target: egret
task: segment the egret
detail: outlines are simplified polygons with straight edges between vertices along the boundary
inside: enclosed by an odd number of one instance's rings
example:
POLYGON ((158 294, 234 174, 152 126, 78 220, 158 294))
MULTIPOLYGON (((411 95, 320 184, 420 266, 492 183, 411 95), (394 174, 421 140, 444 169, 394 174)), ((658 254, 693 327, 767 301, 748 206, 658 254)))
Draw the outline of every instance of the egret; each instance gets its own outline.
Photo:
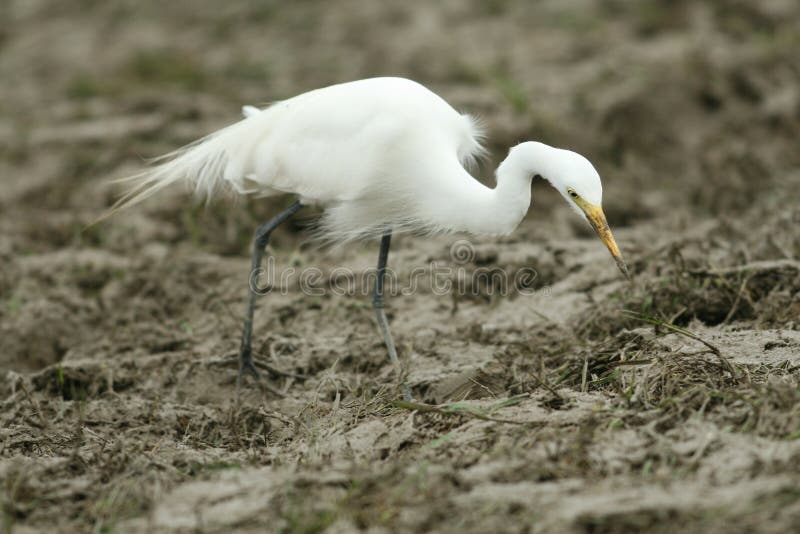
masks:
MULTIPOLYGON (((511 233, 527 213, 531 202, 531 180, 538 175, 548 181, 597 233, 626 277, 629 273, 602 210, 602 185, 597 171, 587 159, 574 152, 531 141, 514 146, 496 171, 496 187, 485 187, 466 170, 472 161, 484 154, 482 129, 473 117, 458 112, 439 96, 419 83, 407 79, 386 77, 352 81, 307 92, 261 109, 245 105, 243 119, 161 158, 156 165, 130 179, 136 183, 112 208, 111 212, 134 205, 172 184, 184 181, 193 185, 200 196, 213 197, 224 187, 242 195, 262 197, 284 194, 296 195, 295 203, 256 229, 253 242, 251 275, 259 269, 272 232, 307 204, 324 207, 317 229, 327 240, 343 242, 359 238, 379 238, 380 244, 372 302, 391 364, 400 369, 397 353, 384 309, 384 278, 392 235, 397 232, 435 233, 454 232, 499 236, 511 233)), ((259 377, 251 352, 252 323, 257 293, 250 284, 239 354, 238 386, 246 373, 259 377)), ((401 384, 405 397, 412 398, 408 386, 401 384)))

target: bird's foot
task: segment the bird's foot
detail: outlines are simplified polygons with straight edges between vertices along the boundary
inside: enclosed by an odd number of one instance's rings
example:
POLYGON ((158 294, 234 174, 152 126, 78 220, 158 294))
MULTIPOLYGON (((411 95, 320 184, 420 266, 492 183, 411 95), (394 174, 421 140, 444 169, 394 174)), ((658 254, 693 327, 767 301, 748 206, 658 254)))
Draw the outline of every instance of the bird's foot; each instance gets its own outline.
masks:
POLYGON ((239 369, 236 381, 236 387, 237 397, 238 397, 244 376, 249 373, 255 379, 256 383, 260 383, 261 375, 254 363, 249 344, 249 343, 241 347, 238 357, 239 363, 239 369))
POLYGON ((237 377, 237 389, 239 388, 245 375, 250 374, 256 381, 260 381, 261 375, 251 358, 241 361, 237 377))
POLYGON ((239 398, 242 382, 246 374, 250 374, 254 379, 259 388, 264 392, 268 392, 278 397, 286 397, 286 393, 275 388, 262 379, 261 373, 255 365, 252 358, 240 358, 240 366, 236 381, 236 397, 239 398))

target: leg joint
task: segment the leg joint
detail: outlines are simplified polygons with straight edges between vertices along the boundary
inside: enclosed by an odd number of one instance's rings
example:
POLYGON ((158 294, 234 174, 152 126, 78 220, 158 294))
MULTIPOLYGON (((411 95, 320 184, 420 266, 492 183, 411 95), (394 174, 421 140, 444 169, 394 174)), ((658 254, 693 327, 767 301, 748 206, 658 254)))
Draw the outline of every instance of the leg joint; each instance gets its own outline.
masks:
POLYGON ((269 243, 271 231, 264 232, 257 232, 254 238, 254 246, 260 250, 264 250, 269 243))

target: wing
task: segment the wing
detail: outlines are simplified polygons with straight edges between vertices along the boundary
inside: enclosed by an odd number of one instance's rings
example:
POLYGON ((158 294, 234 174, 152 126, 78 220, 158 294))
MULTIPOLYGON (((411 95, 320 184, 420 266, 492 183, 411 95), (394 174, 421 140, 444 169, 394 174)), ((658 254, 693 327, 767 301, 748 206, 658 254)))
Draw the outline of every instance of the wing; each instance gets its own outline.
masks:
POLYGON ((353 200, 385 187, 389 181, 408 180, 410 175, 419 172, 420 161, 430 156, 424 152, 434 146, 457 155, 465 163, 482 153, 479 126, 471 118, 459 114, 441 98, 415 82, 394 78, 378 78, 337 85, 313 91, 276 104, 248 119, 257 124, 258 135, 244 156, 248 163, 245 167, 226 174, 227 181, 246 180, 239 189, 250 189, 252 184, 298 194, 306 199, 322 202, 353 200))

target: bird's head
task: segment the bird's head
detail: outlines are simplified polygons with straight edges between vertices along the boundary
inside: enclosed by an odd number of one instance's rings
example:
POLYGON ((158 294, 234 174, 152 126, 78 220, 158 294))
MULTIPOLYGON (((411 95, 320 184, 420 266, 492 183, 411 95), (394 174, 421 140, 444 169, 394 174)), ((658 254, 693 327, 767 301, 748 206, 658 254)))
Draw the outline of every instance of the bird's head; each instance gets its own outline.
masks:
POLYGON ((630 277, 626 264, 608 224, 602 206, 602 183, 598 173, 590 162, 584 157, 577 153, 565 150, 559 150, 559 155, 562 161, 555 173, 556 177, 551 178, 551 182, 574 209, 585 218, 606 246, 613 257, 618 267, 626 278, 630 277))
POLYGON ((629 273, 622 255, 610 229, 602 208, 602 185, 600 177, 592 164, 580 154, 567 150, 554 148, 541 143, 529 142, 522 145, 526 145, 537 174, 548 180, 565 199, 569 205, 585 218, 609 250, 621 272, 629 279, 629 273))

